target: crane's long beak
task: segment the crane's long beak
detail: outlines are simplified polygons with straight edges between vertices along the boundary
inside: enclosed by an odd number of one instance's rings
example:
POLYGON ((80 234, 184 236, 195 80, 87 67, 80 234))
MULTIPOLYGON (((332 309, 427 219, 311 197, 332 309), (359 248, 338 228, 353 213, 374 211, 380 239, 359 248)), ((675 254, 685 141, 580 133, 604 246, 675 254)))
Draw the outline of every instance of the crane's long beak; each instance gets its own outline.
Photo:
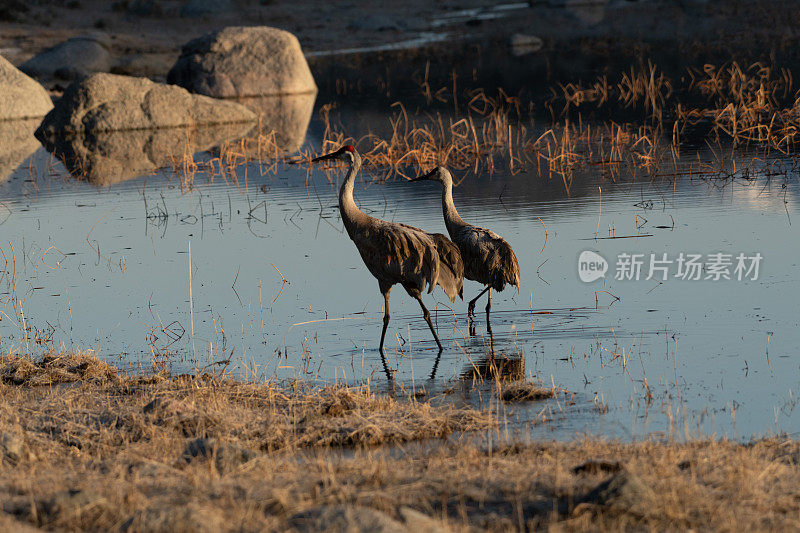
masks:
POLYGON ((436 170, 433 170, 429 172, 428 173, 418 177, 411 180, 409 181, 413 182, 425 180, 430 180, 435 171, 436 170))
POLYGON ((341 150, 337 150, 337 151, 324 155, 315 158, 310 161, 312 162, 317 162, 336 158, 341 152, 341 150))

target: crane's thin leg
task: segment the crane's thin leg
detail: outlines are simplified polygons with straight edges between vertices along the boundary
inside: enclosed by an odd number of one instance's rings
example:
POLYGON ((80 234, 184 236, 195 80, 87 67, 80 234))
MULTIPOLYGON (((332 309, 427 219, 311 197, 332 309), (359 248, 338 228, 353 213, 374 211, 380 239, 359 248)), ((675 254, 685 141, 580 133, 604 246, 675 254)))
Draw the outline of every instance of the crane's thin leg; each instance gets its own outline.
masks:
MULTIPOLYGON (((379 350, 383 359, 384 354, 383 349, 384 341, 390 318, 389 305, 390 289, 386 289, 388 290, 382 291, 385 301, 385 310, 383 320, 383 326, 380 343, 379 350)), ((385 366, 385 359, 384 364, 385 366)))
POLYGON ((430 313, 419 296, 415 296, 419 303, 423 311, 423 315, 435 339, 441 353, 443 349, 442 345, 431 321, 430 313))
POLYGON ((491 287, 486 287, 481 293, 469 302, 468 307, 468 316, 470 317, 474 316, 474 310, 476 303, 477 300, 485 293, 490 290, 491 287))
POLYGON ((486 308, 485 306, 486 314, 487 330, 490 335, 493 344, 493 338, 490 321, 491 299, 491 288, 488 288, 488 294, 486 308))

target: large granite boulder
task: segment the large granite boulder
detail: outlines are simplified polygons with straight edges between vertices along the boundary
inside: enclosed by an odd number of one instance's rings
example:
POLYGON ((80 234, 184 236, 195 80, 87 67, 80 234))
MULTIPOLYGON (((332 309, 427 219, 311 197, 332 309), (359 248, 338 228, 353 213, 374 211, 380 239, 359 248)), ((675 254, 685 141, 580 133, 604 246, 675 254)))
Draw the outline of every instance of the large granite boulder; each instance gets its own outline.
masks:
POLYGON ((191 41, 184 46, 181 55, 169 73, 166 81, 186 88, 192 92, 220 98, 315 93, 317 88, 297 38, 289 32, 269 27, 229 27, 219 31, 210 33, 191 41))
POLYGON ((40 53, 21 65, 20 70, 36 78, 44 80, 51 80, 55 79, 70 80, 82 79, 92 73, 99 72, 108 72, 111 67, 111 56, 109 52, 110 43, 107 35, 100 33, 94 33, 71 38, 40 53))
POLYGON ((7 120, 42 117, 53 108, 52 101, 46 90, 35 81, 20 71, 0 55, 0 121, 7 120))
POLYGON ((82 81, 74 83, 68 87, 60 101, 44 119, 36 135, 45 137, 61 133, 94 132, 177 127, 217 124, 252 122, 257 118, 252 111, 237 103, 217 100, 202 95, 194 95, 179 87, 155 83, 145 78, 137 78, 108 74, 95 74, 82 81))

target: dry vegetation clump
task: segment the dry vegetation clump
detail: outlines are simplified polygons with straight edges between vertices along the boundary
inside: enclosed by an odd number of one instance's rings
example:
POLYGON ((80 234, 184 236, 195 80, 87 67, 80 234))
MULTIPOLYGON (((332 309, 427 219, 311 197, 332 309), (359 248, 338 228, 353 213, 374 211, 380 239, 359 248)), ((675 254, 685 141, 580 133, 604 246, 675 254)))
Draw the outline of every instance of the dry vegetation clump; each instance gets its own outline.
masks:
POLYGON ((79 448, 90 446, 103 453, 110 452, 110 443, 133 438, 139 440, 154 432, 190 437, 198 437, 233 440, 257 450, 270 451, 317 446, 369 445, 446 437, 453 433, 491 428, 496 423, 490 414, 470 409, 442 408, 380 396, 366 388, 338 387, 313 388, 304 384, 290 390, 271 383, 251 383, 205 376, 198 378, 183 376, 169 379, 161 375, 145 377, 123 377, 107 363, 85 354, 48 354, 36 363, 19 356, 6 358, 0 372, 4 383, 16 385, 5 390, 23 400, 36 397, 40 405, 36 412, 40 417, 32 417, 24 422, 58 428, 61 441, 81 443, 79 448), (36 386, 80 381, 77 387, 55 390, 36 386), (54 414, 65 408, 77 413, 65 419, 54 414), (88 413, 97 406, 95 397, 102 398, 102 412, 88 413), (103 424, 111 420, 115 422, 109 433, 101 430, 103 424))
POLYGON ((319 152, 307 147, 291 158, 283 148, 276 132, 262 129, 246 138, 225 142, 198 159, 192 152, 172 159, 172 171, 180 177, 182 186, 190 189, 198 172, 213 180, 218 177, 239 186, 247 186, 249 171, 255 170, 261 175, 276 173, 286 164, 302 162, 346 144, 354 144, 362 155, 364 167, 374 178, 385 180, 393 177, 410 178, 437 165, 445 165, 464 175, 500 172, 516 173, 536 168, 539 175, 561 180, 569 192, 575 171, 596 167, 604 177, 615 179, 625 176, 672 179, 681 174, 715 177, 725 173, 723 162, 699 166, 691 154, 681 153, 687 138, 694 147, 709 141, 778 151, 782 155, 791 154, 800 139, 800 94, 794 89, 791 71, 757 63, 746 68, 734 62, 723 66, 706 65, 701 69, 691 69, 677 82, 651 63, 619 73, 618 81, 611 81, 605 73, 589 84, 573 83, 561 84, 543 104, 498 90, 470 89, 458 94, 446 87, 434 92, 427 82, 419 82, 428 106, 408 108, 398 101, 390 107, 383 133, 349 131, 335 116, 336 103, 324 104, 319 111, 324 130, 319 152), (583 112, 589 107, 606 110, 614 120, 584 120, 583 112), (549 120, 533 119, 535 113, 549 112, 549 120))
POLYGON ((754 143, 764 144, 783 153, 788 153, 800 139, 800 94, 793 90, 793 78, 790 70, 776 68, 758 63, 745 67, 734 62, 722 66, 706 65, 702 70, 690 69, 691 82, 690 89, 699 92, 709 103, 705 106, 684 106, 678 109, 677 122, 682 128, 703 121, 710 121, 714 135, 730 138, 735 145, 754 143))
POLYGON ((525 379, 525 359, 523 355, 519 354, 491 354, 491 353, 473 362, 462 373, 460 377, 461 381, 473 385, 477 382, 486 380, 498 382, 521 381, 525 379))
POLYGON ((474 362, 461 374, 460 379, 464 385, 471 386, 484 381, 490 381, 496 397, 505 402, 519 402, 543 400, 555 397, 558 392, 567 392, 567 391, 555 388, 546 388, 525 376, 525 357, 519 354, 491 354, 474 362))
MULTIPOLYGON (((410 115, 401 102, 393 103, 394 113, 388 118, 390 134, 386 137, 373 133, 354 138, 331 117, 332 105, 323 106, 320 115, 325 127, 321 148, 322 153, 336 149, 345 143, 355 145, 360 151, 365 168, 382 179, 398 176, 410 179, 411 174, 441 164, 457 170, 478 174, 482 172, 494 173, 497 166, 508 167, 513 173, 522 170, 525 162, 522 151, 528 135, 520 99, 506 94, 500 89, 495 97, 481 89, 467 91, 462 115, 458 112, 454 115, 419 111, 410 115)), ((302 155, 307 159, 317 154, 309 152, 302 155)))
MULTIPOLYGON (((360 388, 314 388, 302 383, 289 388, 204 377, 116 377, 57 387, 32 386, 30 381, 2 381, 0 390, 0 525, 15 530, 27 525, 51 530, 202 531, 361 529, 365 527, 438 531, 476 528, 501 531, 555 527, 572 530, 623 529, 797 529, 800 525, 800 443, 776 438, 743 445, 726 441, 617 443, 593 440, 496 446, 482 445, 481 431, 495 432, 493 416, 485 411, 432 407, 409 400, 397 401, 360 388), (472 436, 414 444, 407 441, 473 430, 472 436), (588 460, 615 468, 582 468, 588 460), (406 442, 400 448, 373 445, 406 442)), ((72 365, 66 356, 49 364, 72 365)))
POLYGON ((118 373, 114 367, 92 355, 91 351, 85 352, 47 352, 37 361, 18 355, 9 355, 0 358, 0 381, 17 385, 35 386, 40 385, 49 385, 82 381, 111 381, 117 379, 118 373))
POLYGON ((248 137, 225 141, 209 151, 209 157, 197 158, 195 153, 188 146, 182 156, 170 158, 172 174, 179 177, 182 189, 192 189, 197 174, 201 173, 208 179, 212 181, 217 178, 221 179, 238 187, 246 186, 249 180, 246 163, 257 163, 259 176, 277 173, 287 154, 281 143, 277 132, 259 127, 248 137), (242 179, 236 170, 243 168, 242 179))
MULTIPOLYGON (((322 107, 321 117, 325 127, 321 152, 331 151, 344 144, 354 144, 362 154, 365 168, 382 180, 395 176, 408 178, 441 163, 467 175, 501 171, 515 173, 536 168, 539 175, 561 179, 569 192, 575 170, 598 167, 603 176, 616 179, 622 176, 675 177, 681 173, 715 176, 724 171, 722 164, 695 169, 695 160, 681 156, 684 138, 701 132, 702 140, 731 141, 734 146, 751 143, 786 155, 796 143, 800 129, 800 95, 792 95, 792 73, 756 64, 745 70, 735 63, 718 69, 708 64, 702 72, 692 70, 678 86, 651 62, 644 67, 622 72, 617 83, 612 83, 605 74, 587 86, 576 83, 561 85, 545 105, 552 116, 549 126, 538 125, 533 118, 536 104, 498 90, 495 96, 481 89, 464 92, 459 99, 443 89, 434 93, 426 86, 423 91, 429 102, 434 99, 454 105, 454 112, 444 115, 423 108, 410 115, 401 103, 394 104, 387 135, 369 134, 356 138, 331 117, 332 105, 322 107), (590 105, 632 118, 641 113, 640 117, 631 121, 585 121, 580 113, 590 105)), ((302 153, 306 160, 317 153, 302 153)))
POLYGON ((497 395, 502 401, 511 402, 537 401, 554 397, 557 391, 552 388, 546 388, 535 382, 522 380, 505 383, 497 386, 497 395))

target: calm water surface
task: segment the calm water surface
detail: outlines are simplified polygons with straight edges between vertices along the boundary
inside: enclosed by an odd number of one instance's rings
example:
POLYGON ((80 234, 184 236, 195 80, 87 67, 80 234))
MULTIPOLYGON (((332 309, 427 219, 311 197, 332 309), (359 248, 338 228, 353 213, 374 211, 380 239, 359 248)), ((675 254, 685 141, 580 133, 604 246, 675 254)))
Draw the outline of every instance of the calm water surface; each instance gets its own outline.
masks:
MULTIPOLYGON (((532 172, 466 178, 455 190, 456 205, 465 221, 493 228, 512 244, 521 263, 522 287, 494 295, 490 337, 480 301, 473 335, 466 319, 466 301, 451 304, 439 289, 425 298, 445 347, 441 357, 415 302, 396 286, 392 294, 392 319, 387 337, 387 364, 397 386, 425 390, 434 401, 491 402, 491 385, 474 383, 473 374, 490 358, 522 357, 515 370, 571 392, 552 401, 498 407, 507 413, 512 428, 536 437, 569 438, 581 432, 628 439, 649 434, 713 434, 738 438, 800 431, 800 410, 794 409, 800 376, 798 312, 800 250, 797 246, 798 186, 796 174, 719 182, 685 178, 660 182, 610 182, 591 169, 576 176, 569 195, 560 181, 532 172), (732 254, 731 280, 686 280, 675 277, 677 264, 668 265, 668 280, 647 279, 651 253, 659 257, 675 260, 683 254, 732 254), (578 257, 590 249, 610 262, 605 277, 586 283, 578 276, 578 257), (640 280, 615 280, 619 255, 644 254, 640 280), (757 279, 735 280, 735 257, 762 255, 757 279)), ((380 292, 343 229, 335 199, 342 174, 290 165, 263 176, 256 164, 239 166, 236 179, 197 175, 192 190, 181 190, 179 178, 166 170, 101 188, 73 178, 40 147, 0 184, 0 226, 6 271, 0 283, 0 349, 35 353, 42 343, 88 350, 133 369, 150 369, 155 359, 177 372, 219 368, 218 362, 230 359, 228 370, 240 375, 373 384, 385 388, 387 380, 378 350, 383 303, 380 292)), ((377 183, 366 177, 356 186, 357 203, 372 215, 445 233, 437 184, 377 183)), ((306 143, 319 144, 321 127, 313 121, 306 143)), ((464 298, 473 298, 481 287, 467 280, 464 298)))

